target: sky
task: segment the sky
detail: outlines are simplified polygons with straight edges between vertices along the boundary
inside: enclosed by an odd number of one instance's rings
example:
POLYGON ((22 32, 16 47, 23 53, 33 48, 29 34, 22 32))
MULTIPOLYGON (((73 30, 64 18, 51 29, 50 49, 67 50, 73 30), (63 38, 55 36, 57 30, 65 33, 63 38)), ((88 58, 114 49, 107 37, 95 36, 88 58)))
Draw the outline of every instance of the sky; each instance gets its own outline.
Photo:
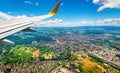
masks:
MULTIPOLYGON (((59 0, 61 2, 61 3, 60 7, 56 16, 49 19, 45 20, 44 24, 48 24, 52 22, 53 24, 57 24, 62 22, 62 23, 61 27, 64 23, 64 26, 68 26, 73 25, 71 26, 90 25, 120 25, 120 0, 59 0)), ((0 0, 0 12, 11 15, 12 16, 23 16, 23 15, 28 17, 42 15, 49 13, 54 6, 57 2, 58 0, 4 0, 0 0)))

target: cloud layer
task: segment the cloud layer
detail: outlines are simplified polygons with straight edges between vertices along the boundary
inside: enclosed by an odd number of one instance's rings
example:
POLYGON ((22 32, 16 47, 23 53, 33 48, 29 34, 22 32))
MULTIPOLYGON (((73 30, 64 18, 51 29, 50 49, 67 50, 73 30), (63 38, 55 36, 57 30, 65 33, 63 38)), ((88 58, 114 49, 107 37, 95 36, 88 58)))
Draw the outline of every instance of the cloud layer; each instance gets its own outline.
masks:
POLYGON ((2 12, 0 12, 0 20, 3 20, 13 18, 13 16, 11 16, 2 12))
POLYGON ((93 0, 93 3, 96 4, 100 5, 100 6, 97 11, 101 11, 107 8, 120 8, 120 0, 93 0))
POLYGON ((92 26, 120 26, 120 18, 114 18, 112 19, 106 19, 94 21, 85 21, 79 23, 82 25, 87 26, 91 25, 92 26))
MULTIPOLYGON (((82 21, 75 23, 65 22, 64 23, 62 19, 57 19, 51 20, 40 22, 34 23, 36 24, 42 26, 40 25, 49 26, 53 26, 51 27, 56 26, 54 27, 59 26, 64 26, 68 27, 73 26, 120 26, 120 18, 113 18, 109 19, 106 19, 94 21, 82 21)), ((18 16, 11 16, 6 14, 2 12, 0 12, 0 21, 3 21, 3 19, 6 20, 10 20, 11 21, 17 19, 23 19, 28 18, 28 17, 24 15, 18 16)))
POLYGON ((55 20, 51 20, 40 22, 41 23, 36 23, 39 27, 39 25, 42 26, 40 25, 47 26, 61 26, 63 24, 63 20, 61 19, 53 19, 55 20))
POLYGON ((58 19, 46 21, 40 23, 37 25, 41 24, 46 26, 57 27, 55 26, 64 27, 68 27, 81 26, 120 26, 120 18, 113 18, 111 19, 106 19, 94 21, 83 21, 75 23, 65 22, 67 23, 63 22, 63 20, 62 19, 58 19))
POLYGON ((27 16, 25 15, 16 16, 12 16, 2 12, 0 12, 0 21, 4 20, 8 20, 15 19, 27 18, 27 16))

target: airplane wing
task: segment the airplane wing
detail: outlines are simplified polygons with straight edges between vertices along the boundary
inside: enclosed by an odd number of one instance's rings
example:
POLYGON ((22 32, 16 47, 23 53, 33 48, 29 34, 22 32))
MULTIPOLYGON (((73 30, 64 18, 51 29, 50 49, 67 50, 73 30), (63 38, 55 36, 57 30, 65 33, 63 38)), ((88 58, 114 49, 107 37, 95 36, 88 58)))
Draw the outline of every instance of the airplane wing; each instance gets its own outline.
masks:
POLYGON ((3 39, 8 36, 20 31, 23 30, 27 29, 28 31, 28 28, 34 24, 35 23, 43 20, 50 17, 55 16, 57 11, 60 4, 60 2, 57 2, 57 3, 53 9, 49 14, 45 15, 32 17, 26 18, 17 19, 13 20, 8 20, 1 22, 0 23, 0 40, 3 39))

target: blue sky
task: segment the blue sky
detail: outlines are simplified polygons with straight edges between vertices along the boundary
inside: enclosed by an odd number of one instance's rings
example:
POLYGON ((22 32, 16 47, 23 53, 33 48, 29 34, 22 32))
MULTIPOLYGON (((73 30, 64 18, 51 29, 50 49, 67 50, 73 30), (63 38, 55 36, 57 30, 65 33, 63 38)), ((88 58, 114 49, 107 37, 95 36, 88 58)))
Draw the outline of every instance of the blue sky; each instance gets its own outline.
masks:
MULTIPOLYGON (((61 1, 61 5, 56 16, 50 19, 61 19, 65 21, 63 22, 72 22, 89 21, 95 21, 99 20, 108 19, 120 18, 120 11, 119 7, 113 5, 113 7, 109 6, 104 8, 103 10, 99 11, 98 10, 102 4, 101 2, 101 4, 99 3, 98 5, 97 1, 101 1, 99 0, 59 0, 61 1), (95 1, 96 1, 96 2, 92 2, 95 1)), ((15 15, 13 16, 21 15, 34 16, 41 15, 49 13, 58 0, 0 0, 0 11, 6 13, 10 15, 15 15)), ((120 2, 120 1, 116 0, 116 1, 120 2)), ((117 5, 120 6, 120 4, 117 5)), ((108 4, 110 3, 109 1, 108 4)), ((112 0, 108 0, 110 1, 112 0)), ((106 4, 107 6, 107 3, 106 4)))

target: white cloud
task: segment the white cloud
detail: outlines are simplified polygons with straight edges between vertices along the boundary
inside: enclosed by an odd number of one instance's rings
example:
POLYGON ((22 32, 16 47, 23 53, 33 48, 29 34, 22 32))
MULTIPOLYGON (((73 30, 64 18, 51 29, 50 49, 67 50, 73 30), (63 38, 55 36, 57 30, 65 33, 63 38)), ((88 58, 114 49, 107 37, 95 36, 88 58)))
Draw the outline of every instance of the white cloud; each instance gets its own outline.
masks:
POLYGON ((39 2, 35 2, 37 3, 34 5, 38 6, 39 4, 39 2))
POLYGON ((27 18, 27 16, 26 15, 22 15, 20 16, 16 16, 16 18, 27 18))
POLYGON ((13 14, 17 12, 15 12, 6 12, 9 14, 13 14))
POLYGON ((24 1, 24 3, 28 4, 32 4, 32 2, 30 1, 24 1))
POLYGON ((106 19, 94 21, 84 21, 79 23, 79 25, 84 26, 120 26, 120 18, 114 18, 112 19, 106 19))
POLYGON ((120 18, 115 18, 113 19, 109 19, 99 20, 95 23, 97 24, 102 25, 114 25, 112 26, 117 25, 119 25, 120 27, 120 18))
POLYGON ((65 3, 61 3, 61 6, 65 5, 63 4, 65 3))
POLYGON ((93 0, 93 3, 100 5, 100 6, 97 11, 101 11, 107 8, 120 8, 120 0, 93 0))
POLYGON ((101 1, 99 0, 93 0, 93 3, 99 3, 101 1))
POLYGON ((16 19, 27 18, 27 16, 25 15, 16 16, 12 16, 2 12, 0 12, 0 21, 5 20, 7 20, 14 19, 12 20, 16 19))
POLYGON ((39 25, 40 24, 40 27, 42 23, 43 26, 48 26, 55 27, 59 26, 60 27, 68 27, 81 26, 120 26, 120 18, 114 18, 112 19, 106 19, 94 21, 83 21, 74 23, 66 22, 64 23, 62 19, 58 19, 45 21, 43 22, 37 24, 39 25))
MULTIPOLYGON (((63 20, 61 19, 47 20, 49 21, 37 22, 36 24, 40 25, 41 27, 41 25, 48 26, 52 26, 50 27, 57 26, 63 26, 64 28, 64 26, 68 27, 73 26, 120 26, 120 18, 113 18, 111 19, 106 19, 94 21, 83 21, 74 23, 66 22, 63 23, 63 20)), ((0 12, 0 20, 1 22, 4 18, 4 20, 7 19, 5 20, 10 20, 10 19, 14 21, 14 19, 21 19, 25 20, 23 19, 28 18, 26 15, 14 16, 7 15, 6 13, 0 12)))
POLYGON ((34 2, 26 0, 26 1, 23 2, 26 4, 34 5, 38 6, 39 4, 39 2, 34 2))
POLYGON ((1 12, 0 13, 0 20, 10 19, 14 17, 12 16, 11 16, 5 13, 1 12))
POLYGON ((42 25, 45 26, 61 26, 63 22, 63 20, 61 19, 53 19, 55 20, 51 20, 40 22, 36 23, 37 26, 41 25, 40 26, 42 25))

